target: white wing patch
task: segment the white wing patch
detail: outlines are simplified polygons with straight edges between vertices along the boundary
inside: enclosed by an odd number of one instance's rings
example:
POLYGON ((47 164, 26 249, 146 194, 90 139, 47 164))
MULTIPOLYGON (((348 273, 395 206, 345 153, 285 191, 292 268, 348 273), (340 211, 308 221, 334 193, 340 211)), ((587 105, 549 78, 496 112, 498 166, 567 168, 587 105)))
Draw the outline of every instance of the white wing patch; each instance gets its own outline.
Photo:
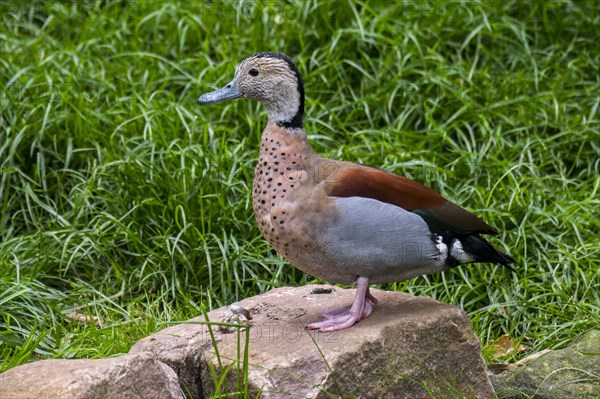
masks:
POLYGON ((476 260, 474 256, 465 252, 461 243, 459 240, 454 240, 450 249, 450 255, 455 259, 462 263, 466 263, 473 262, 476 260))
POLYGON ((443 237, 438 235, 437 236, 437 240, 436 246, 440 254, 438 258, 440 261, 444 262, 448 257, 448 247, 443 241, 443 237))

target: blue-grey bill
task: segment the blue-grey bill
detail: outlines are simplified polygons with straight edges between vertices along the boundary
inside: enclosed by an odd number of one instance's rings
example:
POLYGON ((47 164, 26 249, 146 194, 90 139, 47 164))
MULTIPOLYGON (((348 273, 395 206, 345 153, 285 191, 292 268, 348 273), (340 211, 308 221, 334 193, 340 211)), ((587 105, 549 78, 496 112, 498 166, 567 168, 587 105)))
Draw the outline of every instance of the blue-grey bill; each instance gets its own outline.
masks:
POLYGON ((234 79, 233 81, 228 84, 224 87, 208 93, 204 94, 197 99, 200 104, 210 104, 220 102, 226 100, 238 98, 243 97, 243 93, 239 89, 234 79))

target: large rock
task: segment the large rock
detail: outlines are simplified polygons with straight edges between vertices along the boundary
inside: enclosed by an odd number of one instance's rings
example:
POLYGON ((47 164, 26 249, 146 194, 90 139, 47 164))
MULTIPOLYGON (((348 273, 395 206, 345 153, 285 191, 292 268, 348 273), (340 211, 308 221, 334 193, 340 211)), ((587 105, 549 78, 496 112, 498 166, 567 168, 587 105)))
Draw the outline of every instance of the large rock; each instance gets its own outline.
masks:
POLYGON ((551 351, 515 370, 509 370, 492 377, 492 381, 497 390, 498 397, 508 399, 532 398, 539 399, 551 399, 558 398, 565 399, 600 398, 600 330, 592 330, 581 336, 564 349, 551 351))
POLYGON ((45 360, 19 366, 0 374, 0 398, 21 399, 19 398, 70 399, 145 398, 183 398, 176 375, 172 369, 160 362, 150 353, 139 354, 106 359, 88 360, 45 360))
MULTIPOLYGON (((402 293, 371 290, 379 300, 371 316, 349 329, 331 333, 307 332, 304 327, 306 323, 317 321, 324 310, 350 304, 356 291, 315 285, 296 288, 281 288, 242 301, 238 304, 251 312, 252 318, 248 337, 248 388, 243 380, 245 333, 226 333, 213 326, 214 339, 217 343, 218 357, 211 341, 211 336, 205 324, 182 324, 168 328, 137 343, 129 353, 151 352, 176 371, 185 391, 192 397, 206 397, 216 392, 215 382, 224 370, 230 365, 220 391, 249 391, 251 397, 262 391, 261 398, 328 398, 332 395, 347 397, 408 398, 463 397, 491 398, 493 393, 480 352, 480 346, 466 314, 456 307, 402 293)), ((209 321, 214 322, 231 319, 228 307, 209 312, 209 321)), ((191 321, 203 322, 202 317, 191 321)))

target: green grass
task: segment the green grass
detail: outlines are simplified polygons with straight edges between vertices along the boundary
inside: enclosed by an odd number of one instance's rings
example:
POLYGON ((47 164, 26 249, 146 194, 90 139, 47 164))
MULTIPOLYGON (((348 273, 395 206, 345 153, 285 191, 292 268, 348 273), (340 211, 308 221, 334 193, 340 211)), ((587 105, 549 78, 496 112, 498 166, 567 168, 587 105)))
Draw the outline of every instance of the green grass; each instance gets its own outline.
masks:
POLYGON ((475 265, 385 286, 457 305, 467 311, 484 346, 504 334, 526 341, 534 351, 563 346, 581 333, 598 326, 600 310, 600 120, 598 116, 600 85, 600 3, 593 1, 385 3, 381 2, 230 2, 205 5, 190 2, 124 1, 92 2, 2 2, 0 41, 1 98, 0 136, 0 371, 35 359, 62 357, 105 357, 125 353, 135 341, 172 322, 200 315, 202 303, 211 309, 282 285, 300 285, 313 281, 277 256, 259 235, 252 216, 250 193, 253 168, 266 115, 259 104, 241 100, 203 108, 195 103, 199 95, 231 80, 236 63, 255 51, 283 51, 295 58, 304 76, 307 96, 306 126, 315 149, 325 156, 365 163, 414 178, 475 213, 503 232, 493 243, 516 257, 517 275, 492 265, 475 265), (84 323, 71 313, 96 317, 96 322, 84 323))

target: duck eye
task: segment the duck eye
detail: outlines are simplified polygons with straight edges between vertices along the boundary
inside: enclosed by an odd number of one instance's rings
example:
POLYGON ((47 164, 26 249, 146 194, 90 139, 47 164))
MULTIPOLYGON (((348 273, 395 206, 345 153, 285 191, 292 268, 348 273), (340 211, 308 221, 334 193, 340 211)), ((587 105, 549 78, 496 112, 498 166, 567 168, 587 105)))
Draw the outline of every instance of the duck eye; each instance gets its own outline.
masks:
POLYGON ((257 69, 253 68, 251 69, 250 69, 248 73, 252 76, 256 76, 260 73, 259 72, 257 69))

